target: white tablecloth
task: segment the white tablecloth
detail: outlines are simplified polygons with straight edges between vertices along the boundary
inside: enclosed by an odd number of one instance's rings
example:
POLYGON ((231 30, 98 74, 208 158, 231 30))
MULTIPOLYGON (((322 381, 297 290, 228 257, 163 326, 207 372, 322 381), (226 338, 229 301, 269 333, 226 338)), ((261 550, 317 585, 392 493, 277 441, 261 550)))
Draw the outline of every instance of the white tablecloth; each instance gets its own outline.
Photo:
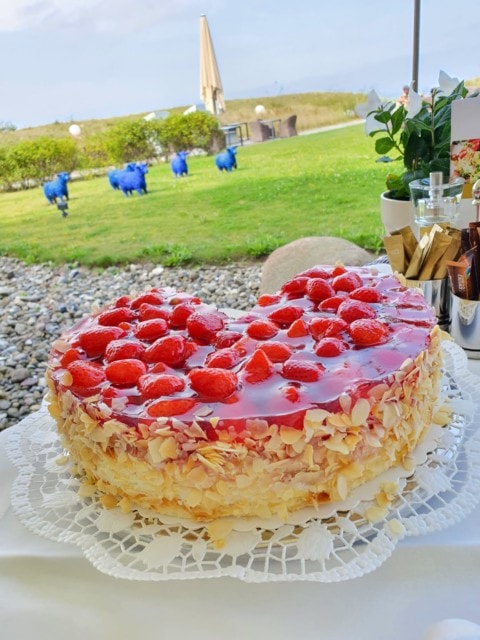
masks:
MULTIPOLYGON (((0 639, 5 640, 96 640, 149 638, 186 640, 253 639, 400 640, 421 640, 425 628, 431 623, 449 617, 466 618, 480 624, 480 506, 462 522, 441 532, 403 540, 388 560, 376 571, 354 580, 329 584, 304 582, 249 584, 230 578, 204 580, 157 582, 136 582, 112 578, 97 571, 83 556, 81 550, 72 545, 50 541, 29 532, 17 519, 10 505, 10 491, 15 472, 5 453, 6 431, 0 434, 0 639)), ((469 364, 473 372, 480 375, 480 361, 471 360, 469 364)))

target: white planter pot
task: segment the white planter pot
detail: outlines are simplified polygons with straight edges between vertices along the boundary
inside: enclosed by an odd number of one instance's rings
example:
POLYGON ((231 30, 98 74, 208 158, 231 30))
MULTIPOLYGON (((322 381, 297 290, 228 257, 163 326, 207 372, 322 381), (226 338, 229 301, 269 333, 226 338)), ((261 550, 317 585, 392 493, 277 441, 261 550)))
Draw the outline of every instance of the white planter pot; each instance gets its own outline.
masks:
POLYGON ((388 197, 389 192, 382 192, 380 199, 381 220, 386 234, 390 234, 394 231, 409 226, 417 233, 417 226, 414 217, 414 208, 411 201, 398 200, 392 199, 388 197))

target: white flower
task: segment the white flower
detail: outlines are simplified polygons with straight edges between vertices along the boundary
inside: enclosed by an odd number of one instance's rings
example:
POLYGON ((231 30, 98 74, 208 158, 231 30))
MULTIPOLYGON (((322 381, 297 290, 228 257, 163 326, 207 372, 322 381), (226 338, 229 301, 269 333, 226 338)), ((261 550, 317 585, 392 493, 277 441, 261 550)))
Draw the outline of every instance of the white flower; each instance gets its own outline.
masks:
POLYGON ((389 103, 383 103, 377 93, 373 90, 367 95, 367 102, 356 105, 354 109, 357 116, 365 119, 365 134, 368 135, 373 132, 387 129, 386 125, 377 121, 372 112, 377 112, 387 105, 389 103))
POLYGON ((441 70, 439 74, 439 88, 438 95, 442 95, 447 96, 451 94, 460 83, 459 79, 454 77, 450 77, 447 73, 441 70))
POLYGON ((382 104, 380 99, 377 93, 373 90, 367 95, 367 102, 355 105, 354 110, 357 116, 363 119, 365 119, 371 111, 377 110, 382 104))
POLYGON ((419 113, 422 108, 423 101, 421 95, 414 91, 413 87, 413 83, 411 83, 409 91, 409 98, 406 118, 409 119, 415 117, 419 113))

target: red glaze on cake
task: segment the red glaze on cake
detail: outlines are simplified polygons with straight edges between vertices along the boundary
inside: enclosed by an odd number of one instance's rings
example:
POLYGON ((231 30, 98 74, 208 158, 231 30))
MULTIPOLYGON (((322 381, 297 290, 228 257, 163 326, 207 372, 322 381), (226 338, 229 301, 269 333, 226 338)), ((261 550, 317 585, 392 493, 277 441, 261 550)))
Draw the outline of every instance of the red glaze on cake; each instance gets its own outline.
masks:
POLYGON ((373 268, 318 267, 295 276, 275 295, 261 295, 252 311, 235 319, 192 296, 168 288, 152 290, 136 297, 123 296, 99 313, 85 318, 53 344, 47 371, 52 415, 56 418, 67 447, 89 483, 111 497, 105 503, 120 503, 124 509, 136 505, 167 513, 209 520, 223 515, 287 517, 289 512, 328 500, 342 500, 355 487, 391 466, 403 463, 428 428, 437 394, 440 372, 439 337, 434 314, 419 291, 403 287, 395 276, 378 276, 373 268))

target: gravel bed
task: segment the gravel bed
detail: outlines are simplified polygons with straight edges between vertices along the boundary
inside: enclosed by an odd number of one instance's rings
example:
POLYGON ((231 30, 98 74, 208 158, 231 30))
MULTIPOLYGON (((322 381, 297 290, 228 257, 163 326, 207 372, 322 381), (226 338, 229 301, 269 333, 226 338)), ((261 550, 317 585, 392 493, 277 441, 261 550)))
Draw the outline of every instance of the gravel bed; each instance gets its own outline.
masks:
POLYGON ((51 343, 66 328, 90 311, 92 304, 103 305, 124 294, 139 292, 154 286, 174 286, 181 290, 200 296, 203 301, 222 307, 230 307, 246 310, 255 302, 259 288, 261 267, 257 265, 231 265, 223 267, 169 268, 151 264, 133 264, 123 268, 91 269, 69 266, 27 265, 16 259, 0 257, 0 430, 12 425, 33 411, 38 410, 45 392, 44 370, 51 343))

